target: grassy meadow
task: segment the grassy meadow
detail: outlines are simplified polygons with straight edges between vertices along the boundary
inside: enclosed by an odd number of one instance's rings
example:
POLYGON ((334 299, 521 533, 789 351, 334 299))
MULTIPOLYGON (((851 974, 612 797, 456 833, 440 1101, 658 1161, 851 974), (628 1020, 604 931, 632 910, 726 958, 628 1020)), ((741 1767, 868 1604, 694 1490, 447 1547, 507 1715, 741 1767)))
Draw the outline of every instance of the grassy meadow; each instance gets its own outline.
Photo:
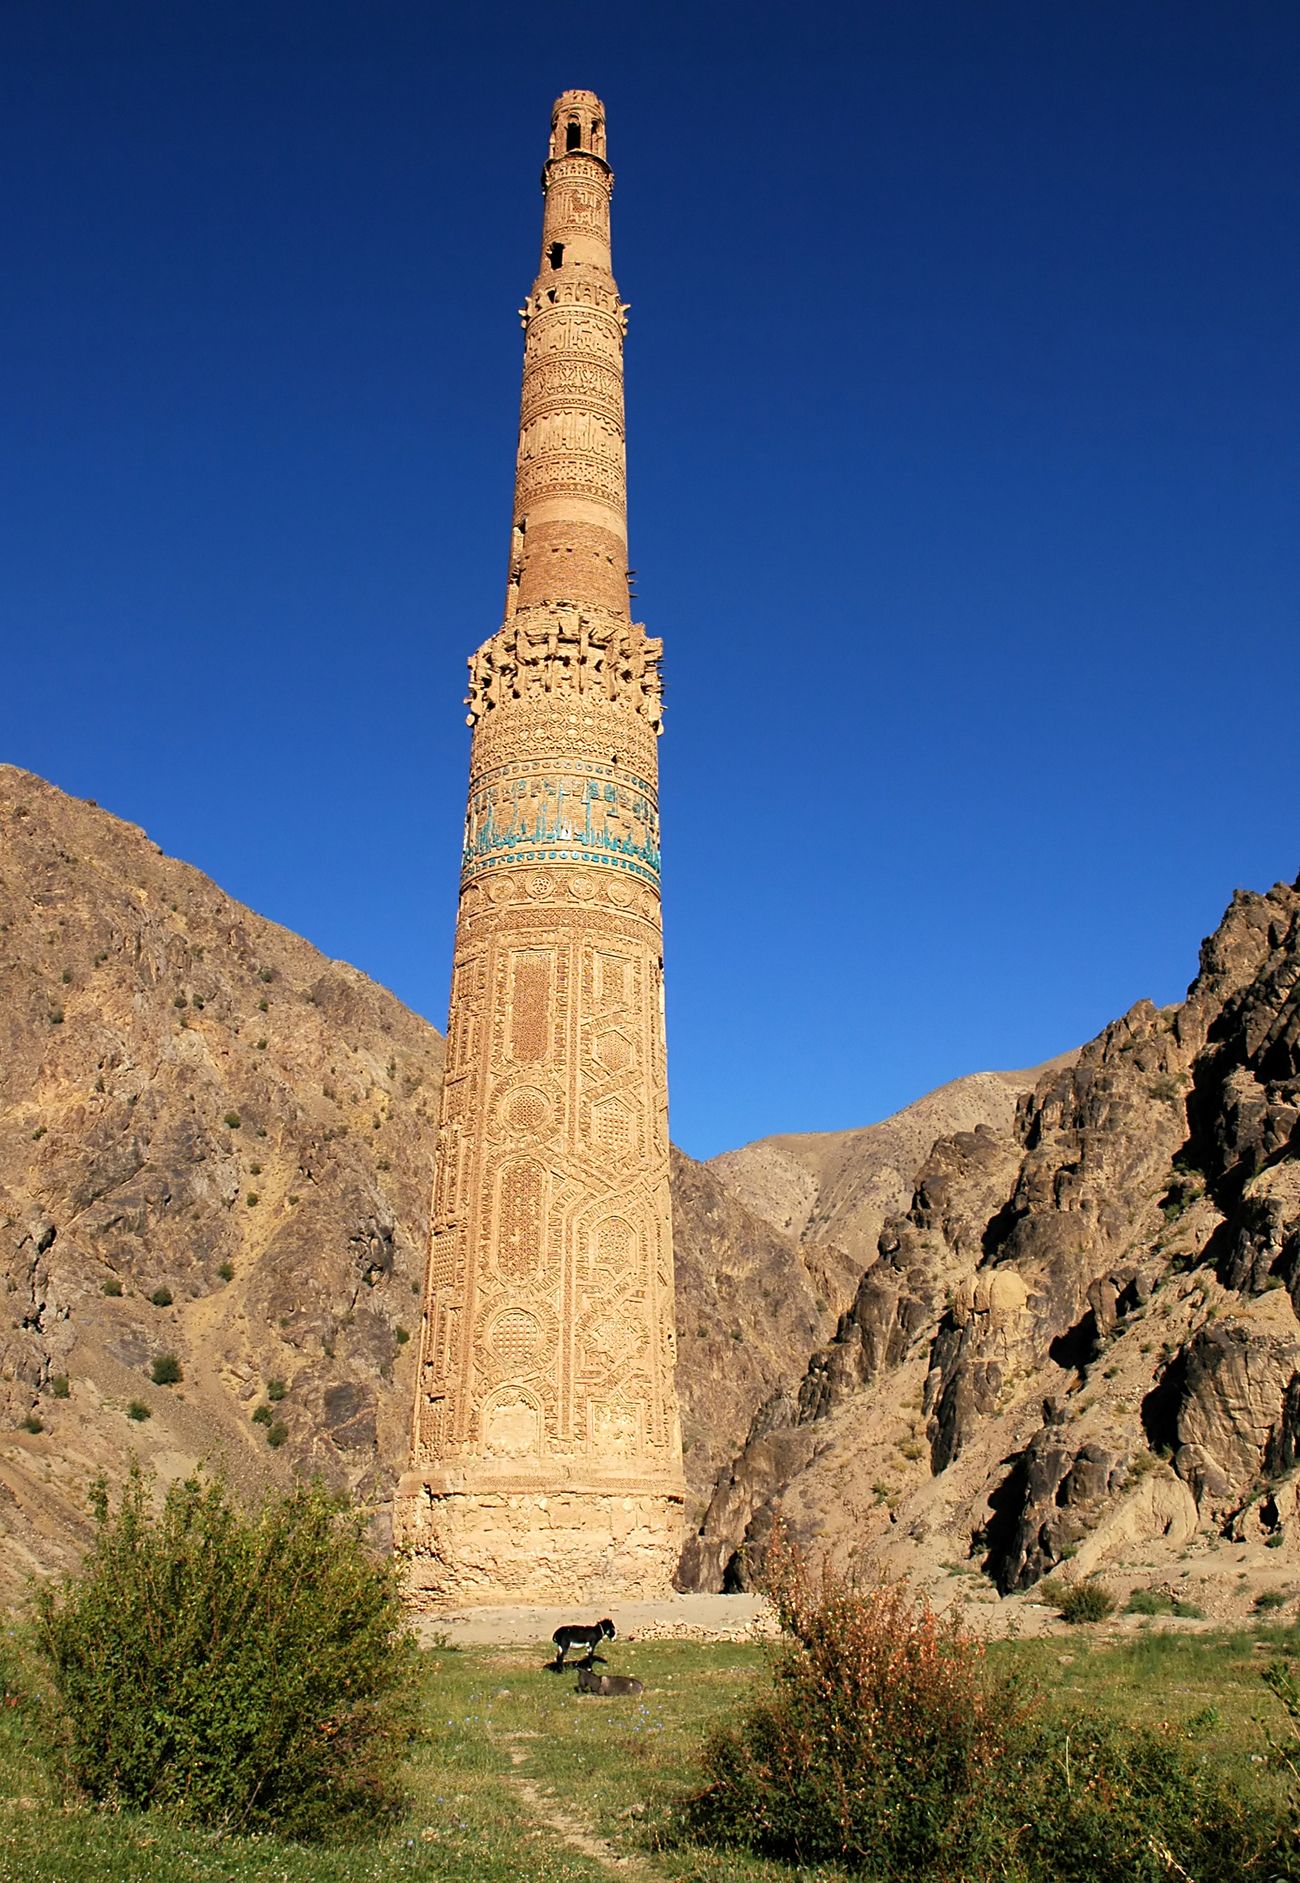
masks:
MULTIPOLYGON (((661 1836, 667 1801, 694 1778, 696 1748, 711 1722, 732 1717, 764 1667, 763 1650, 746 1644, 620 1643, 608 1650, 609 1671, 637 1673, 647 1692, 632 1700, 578 1699, 573 1675, 547 1672, 544 1649, 433 1649, 422 1658, 421 1733, 407 1758, 405 1814, 356 1843, 305 1846, 266 1836, 243 1838, 179 1828, 161 1816, 105 1813, 65 1802, 42 1756, 43 1706, 12 1653, 0 1717, 0 1878, 6 1883, 252 1883, 359 1883, 371 1879, 455 1879, 457 1883, 498 1883, 522 1877, 548 1883, 613 1876, 705 1883, 786 1883, 793 1877, 835 1883, 844 1873, 830 1867, 796 1870, 742 1856, 674 1845, 661 1836)), ((1281 1735, 1284 1714, 1259 1677, 1272 1652, 1297 1637, 1274 1628, 1237 1636, 1165 1632, 1152 1625, 1117 1641, 1083 1629, 1041 1640, 997 1644, 991 1654, 1010 1658, 1060 1701, 1099 1702, 1135 1724, 1191 1723, 1207 1752, 1232 1767, 1244 1785, 1266 1788, 1278 1783, 1265 1763, 1264 1721, 1281 1735)))

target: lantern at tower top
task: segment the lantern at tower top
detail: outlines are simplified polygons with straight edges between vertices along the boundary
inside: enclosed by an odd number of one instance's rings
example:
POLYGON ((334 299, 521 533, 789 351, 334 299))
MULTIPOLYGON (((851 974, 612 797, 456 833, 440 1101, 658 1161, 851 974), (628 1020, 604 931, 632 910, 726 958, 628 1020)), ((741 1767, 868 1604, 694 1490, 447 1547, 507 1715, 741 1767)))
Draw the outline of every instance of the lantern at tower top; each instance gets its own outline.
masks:
POLYGON ((549 155, 552 160, 580 151, 606 161, 605 115, 603 106, 594 93, 584 90, 570 90, 561 94, 553 106, 549 155))

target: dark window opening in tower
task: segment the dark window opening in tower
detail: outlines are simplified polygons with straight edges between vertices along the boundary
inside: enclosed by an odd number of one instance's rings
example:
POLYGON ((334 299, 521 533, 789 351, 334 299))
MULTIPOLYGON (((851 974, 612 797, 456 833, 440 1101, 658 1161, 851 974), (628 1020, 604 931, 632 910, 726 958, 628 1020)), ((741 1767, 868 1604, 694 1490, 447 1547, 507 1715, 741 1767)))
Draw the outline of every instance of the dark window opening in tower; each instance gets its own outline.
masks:
POLYGON ((552 270, 558 270, 563 263, 564 245, 558 242, 553 242, 548 249, 548 261, 552 270))
POLYGON ((548 302, 554 304, 557 299, 557 292, 554 288, 547 291, 547 298, 548 302))
POLYGON ((581 147, 581 126, 576 122, 570 122, 567 127, 566 134, 566 151, 572 151, 581 147))

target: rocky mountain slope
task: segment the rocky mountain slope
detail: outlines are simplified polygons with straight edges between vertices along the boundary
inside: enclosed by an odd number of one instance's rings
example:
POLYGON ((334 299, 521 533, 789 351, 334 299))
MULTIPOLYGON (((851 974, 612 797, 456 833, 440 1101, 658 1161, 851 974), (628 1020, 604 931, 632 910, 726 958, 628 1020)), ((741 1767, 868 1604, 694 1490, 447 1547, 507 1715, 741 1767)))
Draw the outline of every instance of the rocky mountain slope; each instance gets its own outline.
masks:
MULTIPOLYGON (((1235 899, 1184 1005, 1160 1012, 1142 1003, 1011 1106, 1015 1074, 961 1081, 869 1131, 754 1145, 706 1167, 674 1154, 681 1391, 694 1536, 683 1567, 695 1587, 743 1582, 775 1513, 838 1553, 986 1592, 1024 1590, 1048 1568, 1200 1580, 1230 1607, 1269 1575, 1300 1580, 1296 1463, 1300 1442, 1300 890, 1235 899)), ((405 1452, 442 1050, 437 1032, 365 978, 240 906, 132 827, 25 774, 0 766, 0 1598, 74 1557, 85 1534, 87 1480, 139 1456, 167 1479, 206 1460, 248 1489, 314 1471, 370 1500, 382 1532, 390 1485, 405 1452), (154 1384, 158 1359, 177 1363, 180 1380, 154 1384)))
MULTIPOLYGON (((0 1595, 11 1594, 28 1573, 67 1563, 84 1533, 87 1481, 101 1468, 116 1478, 137 1455, 168 1478, 206 1460, 248 1488, 312 1471, 371 1500, 383 1521, 392 1478, 404 1460, 427 1230, 442 1040, 381 987, 237 904, 196 870, 164 856, 143 832, 16 769, 0 767, 0 1536, 0 1595), (180 1382, 152 1384, 157 1358, 179 1362, 180 1382)), ((747 1211, 710 1171, 674 1153, 685 1458, 697 1521, 720 1468, 739 1449, 757 1407, 832 1333, 860 1272, 836 1249, 796 1243, 747 1211)))
POLYGON ((908 1209, 916 1171, 938 1138, 984 1125, 1003 1133, 1011 1130, 1019 1097, 1036 1086, 1044 1075, 1074 1062, 1073 1051, 1032 1070, 976 1073, 951 1081, 876 1124, 845 1131, 776 1135, 714 1157, 708 1165, 747 1208, 802 1244, 836 1246, 848 1259, 857 1274, 874 1259, 878 1236, 886 1219, 908 1209))
POLYGON ((432 1129, 443 1050, 438 1034, 365 978, 234 902, 194 869, 163 856, 143 833, 12 768, 0 768, 0 1270, 0 1518, 5 1583, 67 1560, 83 1530, 86 1481, 100 1468, 115 1476, 138 1454, 168 1477, 208 1458, 245 1486, 311 1471, 380 1499, 405 1439, 431 1183, 432 1129), (151 1384, 154 1360, 174 1356, 184 1377, 171 1387, 151 1384))
POLYGON ((1300 1003, 1300 885, 1238 896, 1202 951, 1201 970, 1184 1004, 1161 1011, 1141 1002, 1019 1103, 1010 1131, 981 1126, 940 1139, 920 1167, 909 1209, 886 1223, 851 1307, 800 1378, 761 1407, 741 1455, 722 1473, 687 1564, 696 1587, 745 1582, 778 1511, 805 1540, 927 1580, 976 1571, 1003 1593, 1026 1589, 1051 1568, 1073 1576, 1101 1568, 1130 1583, 1162 1576, 1201 1589, 1211 1607, 1227 1613, 1266 1578, 1285 1587, 1300 1565, 1300 1003))

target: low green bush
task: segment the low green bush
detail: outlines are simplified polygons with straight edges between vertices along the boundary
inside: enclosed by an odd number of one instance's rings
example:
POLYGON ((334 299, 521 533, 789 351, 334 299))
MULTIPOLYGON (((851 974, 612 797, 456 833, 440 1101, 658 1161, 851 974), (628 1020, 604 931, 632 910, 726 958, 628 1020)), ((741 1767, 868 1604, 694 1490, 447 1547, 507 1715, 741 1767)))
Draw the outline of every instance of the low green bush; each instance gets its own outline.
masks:
POLYGON ((1172 1614, 1174 1609, 1174 1599, 1167 1591, 1151 1588, 1136 1588, 1130 1592, 1124 1607, 1124 1612, 1141 1615, 1172 1614))
POLYGON ((1105 1619, 1115 1611, 1116 1599, 1112 1592, 1099 1582, 1089 1579, 1069 1586, 1058 1600, 1058 1612, 1065 1621, 1074 1624, 1089 1624, 1105 1619))
POLYGON ((134 1422, 144 1422, 152 1416, 151 1409, 146 1403, 138 1400, 131 1400, 126 1408, 126 1416, 134 1422))
POLYGON ((981 1644, 896 1587, 860 1588, 827 1572, 815 1586, 798 1555, 779 1534, 770 1548, 763 1577, 782 1626, 767 1690, 711 1735, 703 1751, 703 1784, 678 1803, 672 1821, 679 1835, 802 1867, 833 1863, 879 1883, 953 1883, 997 1877, 1004 1883, 1153 1883, 1184 1874, 1206 1883, 1270 1882, 1284 1873, 1287 1828, 1253 1796, 1238 1790, 1190 1736, 1175 1730, 1129 1731, 1099 1713, 1055 1711, 1042 1697, 989 1668, 981 1644))
POLYGON ((393 1777, 406 1732, 415 1651, 402 1617, 396 1564, 364 1547, 362 1517, 314 1484, 246 1515, 223 1485, 190 1480, 172 1486, 158 1511, 138 1470, 112 1509, 102 1479, 92 1495, 98 1531, 82 1570, 37 1596, 37 1639, 61 1706, 57 1738, 69 1777, 88 1797, 116 1808, 165 1808, 185 1819, 241 1830, 274 1829, 297 1836, 317 1836, 394 1804, 393 1777))
POLYGON ((149 1298, 152 1304, 161 1308, 171 1306, 174 1300, 172 1291, 167 1286, 160 1286, 152 1292, 149 1298))
POLYGON ((155 1356, 151 1368, 151 1380, 154 1385, 161 1386, 179 1383, 184 1376, 180 1361, 174 1354, 166 1353, 155 1356))

